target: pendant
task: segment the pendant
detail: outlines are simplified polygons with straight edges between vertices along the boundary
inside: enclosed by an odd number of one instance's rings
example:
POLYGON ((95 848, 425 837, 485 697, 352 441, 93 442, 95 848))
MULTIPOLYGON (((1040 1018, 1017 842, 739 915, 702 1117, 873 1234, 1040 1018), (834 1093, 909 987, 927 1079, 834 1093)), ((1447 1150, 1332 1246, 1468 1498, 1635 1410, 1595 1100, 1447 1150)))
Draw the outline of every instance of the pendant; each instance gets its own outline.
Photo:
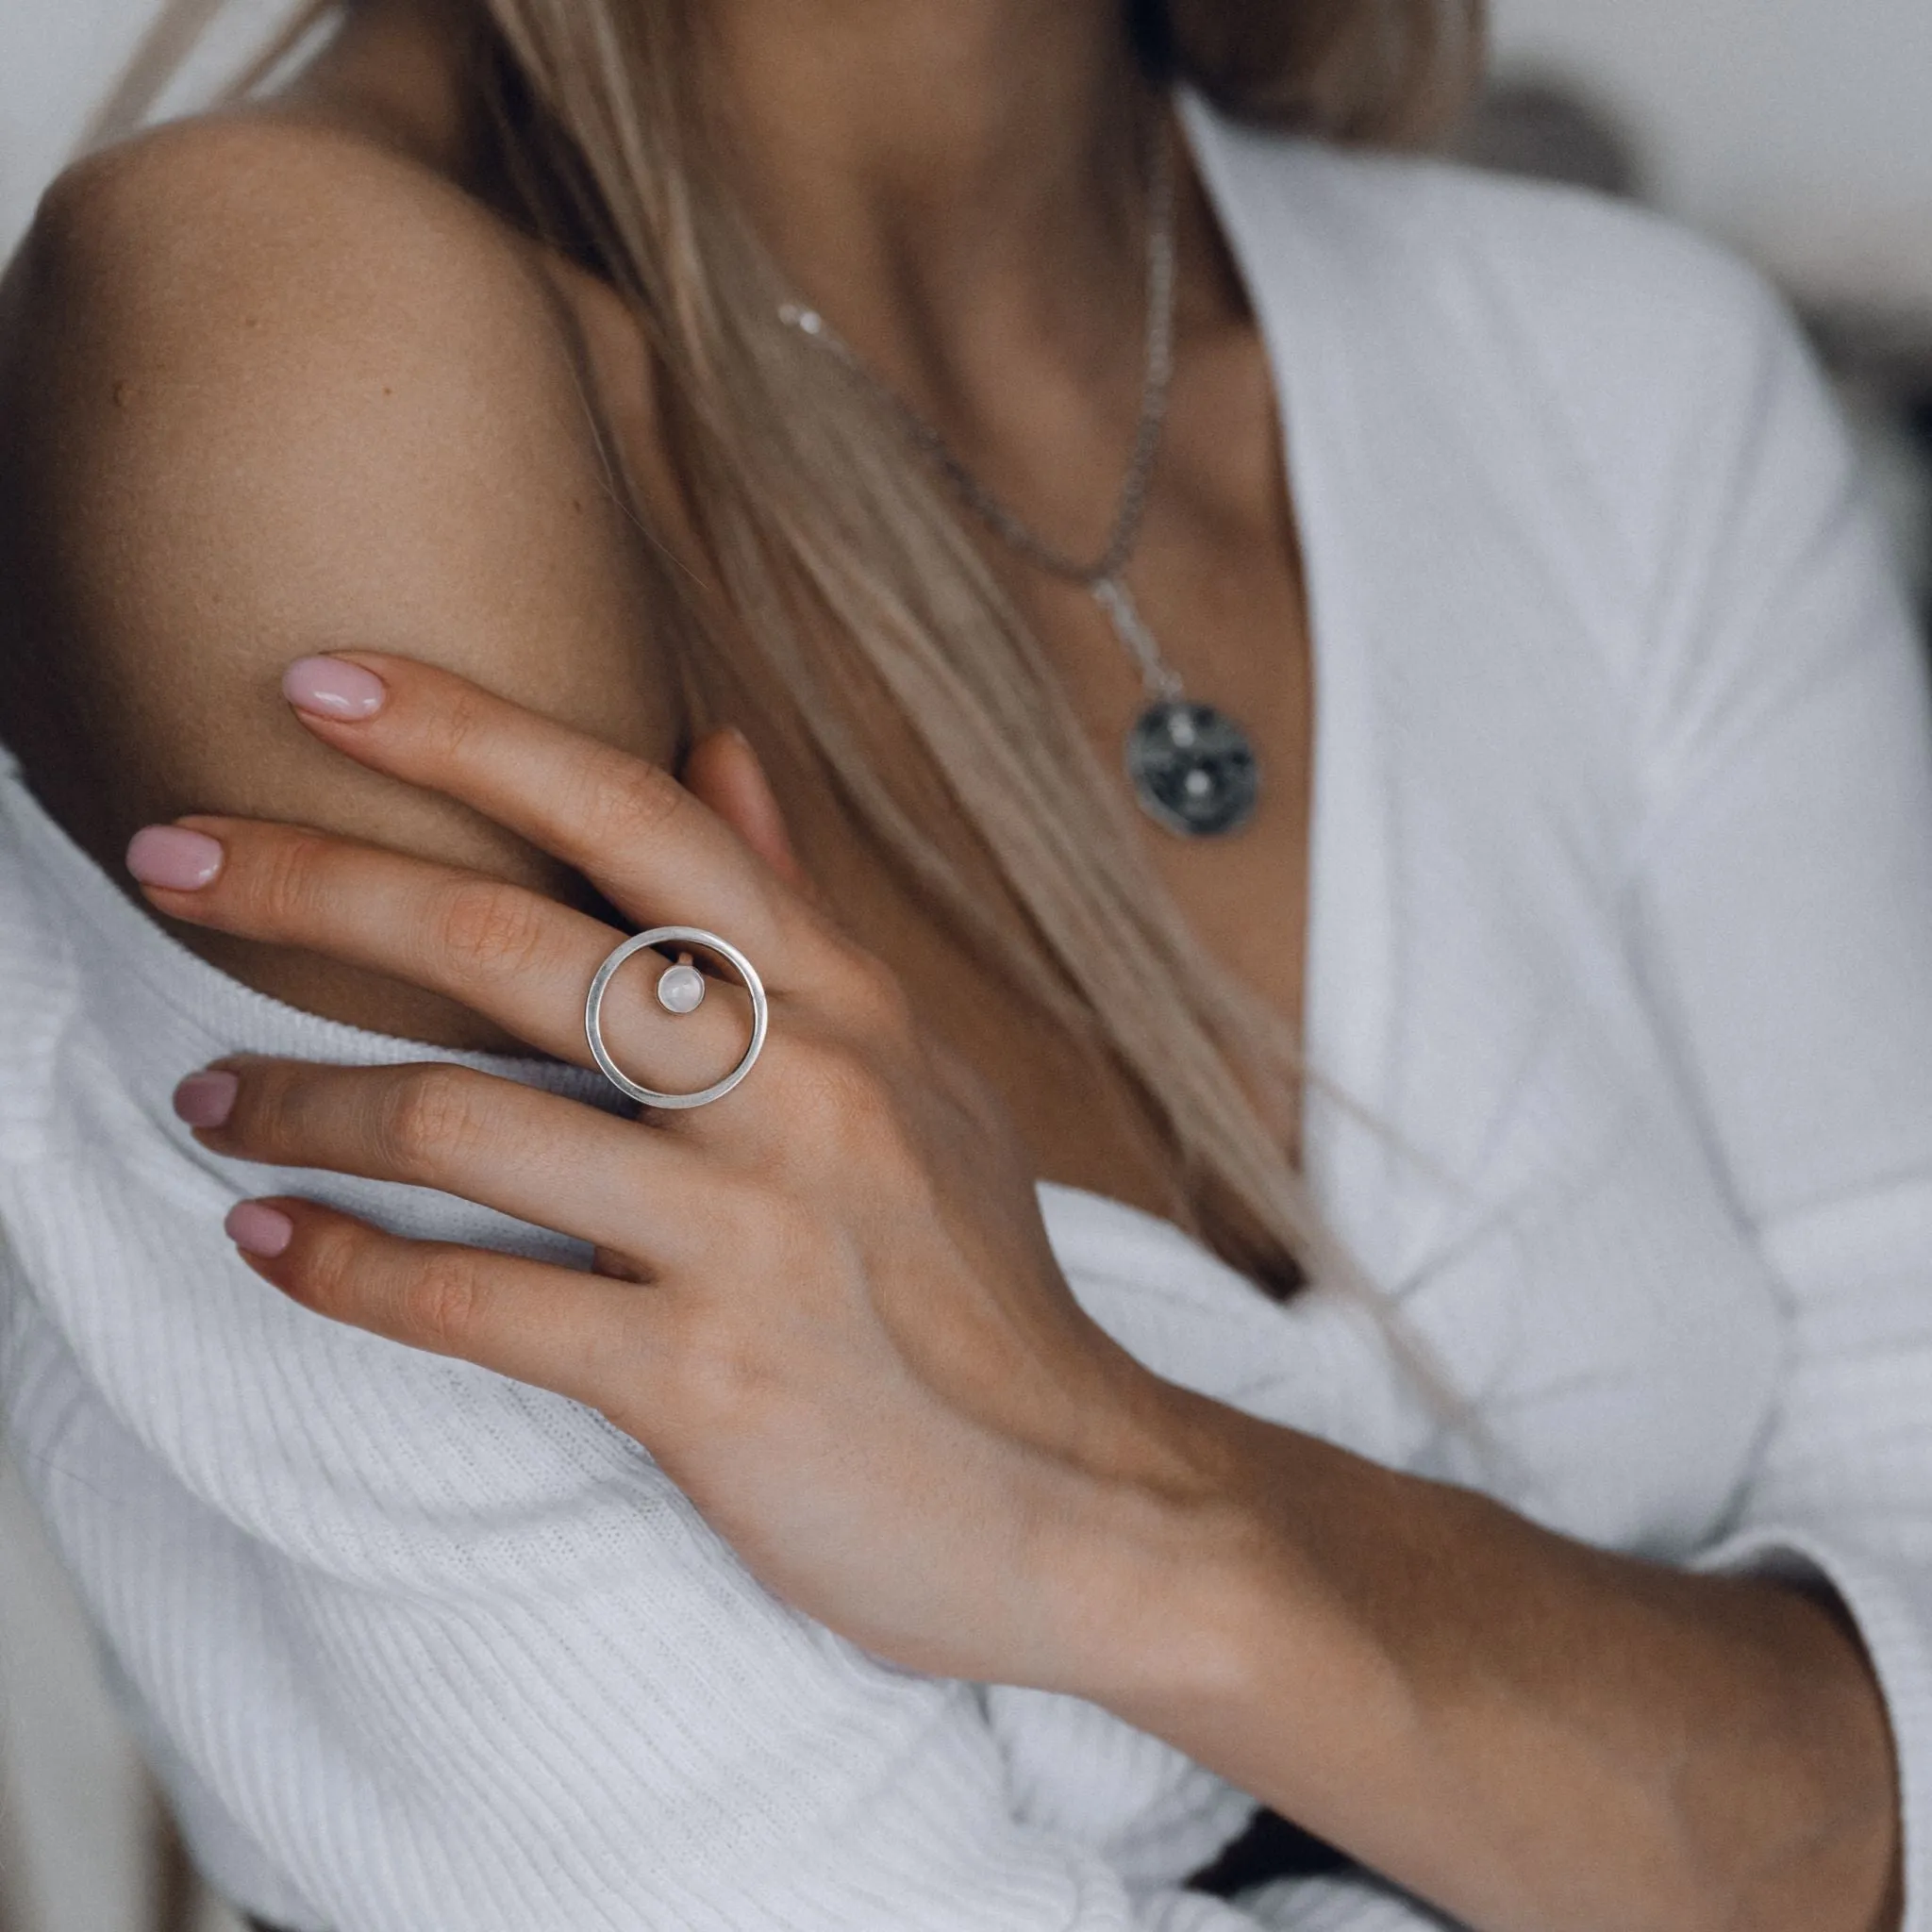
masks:
POLYGON ((1259 766, 1246 734, 1237 723, 1211 706, 1176 698, 1158 701, 1141 713, 1124 741, 1125 767, 1141 808, 1171 833, 1189 838, 1223 837, 1238 831, 1251 820, 1259 795, 1259 766))

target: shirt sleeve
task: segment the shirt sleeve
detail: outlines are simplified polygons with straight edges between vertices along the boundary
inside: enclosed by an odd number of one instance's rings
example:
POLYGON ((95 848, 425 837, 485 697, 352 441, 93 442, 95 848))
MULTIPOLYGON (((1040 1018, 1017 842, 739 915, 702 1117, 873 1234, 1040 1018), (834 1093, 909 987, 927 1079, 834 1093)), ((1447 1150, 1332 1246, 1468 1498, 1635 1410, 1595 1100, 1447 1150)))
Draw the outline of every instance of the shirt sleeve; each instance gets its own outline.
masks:
MULTIPOLYGON (((424 1058, 426 1050, 315 1019, 247 991, 173 944, 67 842, 18 784, 0 775, 0 1405, 22 1471, 99 1628, 127 1706, 209 1877, 246 1908, 296 1932, 1239 1932, 1254 1923, 1235 1907, 1178 1889, 1239 1826, 1245 1810, 1178 1774, 1153 1740, 1041 1730, 1041 1715, 1010 1710, 994 1725, 978 1688, 899 1672, 868 1657, 765 1593, 638 1446, 587 1409, 487 1373, 318 1320, 242 1267, 220 1232, 227 1204, 285 1186, 405 1231, 581 1261, 574 1244, 445 1196, 311 1173, 278 1174, 213 1158, 173 1121, 167 1095, 184 1071, 237 1049, 362 1063, 424 1058), (1091 1819, 1034 1817, 1008 1761, 1030 1736, 1071 1788, 1111 1791, 1091 1819), (1175 1835, 1164 1873, 1124 1874, 1108 1840, 1166 1810, 1175 1835)), ((572 1069, 479 1060, 484 1067, 589 1094, 572 1069)))
POLYGON ((1738 277, 1723 334, 1705 358, 1696 449, 1680 453, 1673 500, 1656 511, 1675 534, 1651 589, 1654 649, 1636 691, 1646 808, 1629 902, 1637 951, 1702 1110, 1706 1132, 1784 1295, 1788 1351, 1779 1401, 1724 1541, 1700 1559, 1707 1570, 1783 1573, 1828 1583, 1857 1621, 1889 1706, 1902 1778, 1910 1932, 1932 1926, 1932 736, 1921 644, 1833 408, 1794 329, 1771 296, 1738 277))

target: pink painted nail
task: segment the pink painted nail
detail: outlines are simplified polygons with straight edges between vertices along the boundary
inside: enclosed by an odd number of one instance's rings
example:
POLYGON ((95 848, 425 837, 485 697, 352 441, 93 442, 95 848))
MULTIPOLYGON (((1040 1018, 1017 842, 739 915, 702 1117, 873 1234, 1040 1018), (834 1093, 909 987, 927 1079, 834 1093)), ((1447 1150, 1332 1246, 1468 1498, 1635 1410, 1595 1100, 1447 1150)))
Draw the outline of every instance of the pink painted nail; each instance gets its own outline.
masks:
POLYGON ((177 1085, 171 1099, 176 1117, 194 1128, 221 1127, 230 1116, 239 1089, 239 1079, 234 1074, 214 1069, 189 1075, 177 1085))
POLYGON ((282 679, 282 693, 294 708, 321 718, 337 721, 359 721, 375 716, 382 708, 388 695, 382 680, 367 669, 341 658, 325 656, 309 656, 290 663, 282 679))
POLYGON ((230 1209, 225 1220, 225 1232, 242 1252, 263 1258, 274 1258, 285 1252, 292 1239, 293 1224, 289 1216, 260 1202, 244 1200, 230 1209))
POLYGON ((175 825, 155 825, 142 828, 131 840, 125 859, 131 875, 143 884, 176 891, 195 891, 207 887, 218 876, 225 856, 221 842, 207 834, 175 825))

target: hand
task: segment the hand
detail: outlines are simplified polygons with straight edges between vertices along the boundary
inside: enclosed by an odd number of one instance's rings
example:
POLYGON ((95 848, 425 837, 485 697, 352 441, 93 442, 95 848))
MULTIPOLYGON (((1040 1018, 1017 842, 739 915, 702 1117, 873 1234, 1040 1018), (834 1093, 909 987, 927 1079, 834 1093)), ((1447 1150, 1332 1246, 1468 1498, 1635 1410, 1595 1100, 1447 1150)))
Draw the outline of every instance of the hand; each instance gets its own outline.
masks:
MULTIPOLYGON (((748 1079, 718 1104, 636 1122, 450 1063, 357 1069, 246 1058, 184 1081, 176 1107, 223 1155, 435 1187, 591 1242, 601 1272, 591 1275, 461 1246, 409 1241, 299 1199, 243 1205, 229 1225, 257 1273, 308 1307, 411 1345, 458 1356, 591 1405, 643 1444, 768 1587, 867 1648, 914 1669, 1100 1693, 1113 1606, 1147 1607, 1146 1564, 1196 1491, 1181 1393, 1141 1371, 1080 1311, 1054 1262, 1017 1137, 983 1083, 921 1032, 893 976, 808 904, 754 758, 713 742, 698 764, 760 852, 665 774, 418 663, 363 656, 318 662, 343 715, 318 715, 315 675, 295 683, 314 735, 368 766, 463 801, 584 874, 629 921, 712 928, 742 948, 767 980, 771 1040, 748 1079)), ((225 932, 333 956, 451 996, 549 1056, 588 1065, 580 1014, 590 978, 623 933, 522 888, 297 827, 205 816, 182 824, 208 841, 199 873, 157 858, 188 850, 177 832, 138 834, 128 859, 158 910, 225 932)), ((695 1014, 671 1017, 651 993, 660 959, 647 952, 619 974, 605 1006, 606 1039, 633 1077, 674 1091, 704 1086, 735 1062, 746 1035, 745 1000, 718 980, 695 1014)))

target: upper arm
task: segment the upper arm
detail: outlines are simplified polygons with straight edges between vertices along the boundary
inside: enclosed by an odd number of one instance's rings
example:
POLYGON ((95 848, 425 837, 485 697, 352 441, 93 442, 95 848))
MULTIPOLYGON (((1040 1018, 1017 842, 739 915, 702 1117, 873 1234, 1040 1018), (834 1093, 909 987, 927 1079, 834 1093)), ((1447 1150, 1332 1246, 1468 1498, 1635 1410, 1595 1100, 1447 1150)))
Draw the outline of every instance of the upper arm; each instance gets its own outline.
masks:
POLYGON ((1535 480, 1557 479, 1549 498, 1585 503, 1589 527, 1566 527, 1551 562, 1574 583, 1577 646, 1597 655, 1612 708, 1617 785, 1602 795, 1620 831, 1626 941, 1743 1213, 1758 1228, 1880 1179, 1932 1172, 1932 741, 1922 642, 1833 401, 1790 312, 1759 275, 1718 248, 1655 217, 1567 191, 1455 175, 1432 208, 1471 262, 1486 341, 1498 344, 1494 408, 1533 412, 1535 480))
POLYGON ((1659 579, 1635 706, 1645 813, 1632 880, 1639 943, 1744 1213, 1760 1230, 1907 1179, 1932 1191, 1932 708, 1928 709, 1924 648, 1831 401, 1789 318, 1763 294, 1741 306, 1710 358, 1724 369, 1696 446, 1678 461, 1677 532, 1659 579))
MULTIPOLYGON (((12 696, 7 730, 37 791, 79 841, 110 870, 140 824, 196 809, 303 821, 557 887, 555 868, 453 805, 420 795, 327 753, 295 724, 277 695, 282 667, 303 653, 360 645, 430 658, 649 756, 666 756, 675 724, 651 625, 648 564, 608 475, 582 356, 535 251, 445 183, 361 143, 315 129, 242 121, 172 129, 88 162, 54 187, 8 281, 0 341, 0 671, 12 696)), ((485 1038, 426 996, 323 962, 186 932, 192 945, 256 984, 332 1016, 475 1044, 485 1038)))

